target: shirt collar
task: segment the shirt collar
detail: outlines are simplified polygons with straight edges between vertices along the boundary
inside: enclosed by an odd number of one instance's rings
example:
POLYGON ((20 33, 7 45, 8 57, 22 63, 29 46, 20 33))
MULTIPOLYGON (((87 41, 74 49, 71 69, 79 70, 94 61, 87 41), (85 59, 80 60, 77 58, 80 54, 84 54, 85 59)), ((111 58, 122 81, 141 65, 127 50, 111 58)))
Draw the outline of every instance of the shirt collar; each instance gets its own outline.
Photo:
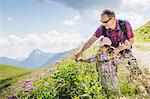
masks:
POLYGON ((116 20, 116 25, 115 30, 120 30, 119 22, 120 21, 116 20))
MULTIPOLYGON (((120 21, 116 20, 116 26, 114 30, 114 31, 118 31, 121 30, 120 25, 119 27, 119 22, 120 21)), ((110 27, 109 29, 106 30, 111 31, 110 27)))

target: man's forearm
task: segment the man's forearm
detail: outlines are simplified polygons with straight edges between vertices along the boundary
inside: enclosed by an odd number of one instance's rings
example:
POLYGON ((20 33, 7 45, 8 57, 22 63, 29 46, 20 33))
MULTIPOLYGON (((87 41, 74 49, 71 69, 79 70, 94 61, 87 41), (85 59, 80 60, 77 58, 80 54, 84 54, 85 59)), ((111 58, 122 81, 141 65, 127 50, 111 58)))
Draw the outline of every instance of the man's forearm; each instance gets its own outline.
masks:
POLYGON ((92 36, 83 46, 79 51, 81 53, 82 53, 90 47, 98 38, 94 36, 92 36))
POLYGON ((86 42, 80 50, 80 53, 82 53, 89 48, 92 44, 91 44, 87 42, 87 44, 86 42))

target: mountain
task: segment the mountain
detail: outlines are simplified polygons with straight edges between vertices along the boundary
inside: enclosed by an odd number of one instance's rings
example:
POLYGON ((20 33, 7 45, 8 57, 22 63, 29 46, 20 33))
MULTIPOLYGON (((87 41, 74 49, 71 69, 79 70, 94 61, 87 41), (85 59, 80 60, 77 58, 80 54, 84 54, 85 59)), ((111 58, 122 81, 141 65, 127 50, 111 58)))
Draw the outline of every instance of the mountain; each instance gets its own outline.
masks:
POLYGON ((136 40, 141 41, 150 41, 150 19, 148 22, 141 27, 136 30, 135 29, 135 34, 136 40))
POLYGON ((28 68, 32 69, 40 67, 41 65, 45 63, 48 59, 54 55, 56 54, 54 53, 48 53, 42 52, 42 51, 38 49, 34 49, 26 59, 18 63, 17 66, 22 66, 20 67, 28 68))
POLYGON ((74 49, 60 53, 55 54, 53 57, 49 58, 49 60, 44 64, 41 66, 48 66, 56 63, 56 62, 68 57, 69 57, 69 55, 73 52, 74 52, 75 49, 74 49))
POLYGON ((64 51, 66 52, 54 53, 46 53, 38 49, 34 49, 29 55, 28 57, 23 60, 18 60, 12 59, 5 57, 0 57, 0 64, 14 65, 15 66, 22 67, 30 69, 33 69, 38 68, 42 66, 46 66, 51 65, 55 63, 57 63, 55 62, 62 60, 65 56, 65 58, 70 55, 70 53, 74 50, 64 51))
POLYGON ((17 61, 17 60, 6 57, 0 57, 0 64, 10 64, 14 66, 20 61, 17 61))

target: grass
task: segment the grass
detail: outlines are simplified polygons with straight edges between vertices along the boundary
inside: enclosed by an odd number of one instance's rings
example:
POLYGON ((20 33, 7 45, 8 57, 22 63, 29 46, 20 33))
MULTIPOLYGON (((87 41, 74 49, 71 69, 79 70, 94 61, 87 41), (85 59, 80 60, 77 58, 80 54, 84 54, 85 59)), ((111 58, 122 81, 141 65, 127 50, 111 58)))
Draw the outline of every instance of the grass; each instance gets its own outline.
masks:
POLYGON ((31 71, 31 70, 23 68, 12 66, 1 64, 0 65, 0 95, 3 91, 4 90, 8 87, 12 85, 13 83, 17 82, 19 78, 32 72, 31 71))
POLYGON ((24 69, 26 68, 21 68, 13 66, 3 65, 1 63, 0 68, 0 70, 3 72, 0 72, 0 87, 2 87, 0 91, 0 97, 1 97, 0 99, 7 99, 9 95, 15 94, 20 91, 22 90, 22 89, 21 85, 28 79, 32 79, 37 78, 36 74, 39 74, 47 68, 49 67, 47 66, 41 67, 34 70, 24 69))
POLYGON ((150 19, 148 22, 138 29, 133 32, 135 32, 136 40, 140 42, 140 41, 149 42, 150 42, 150 19))
POLYGON ((150 39, 140 40, 141 39, 136 39, 136 42, 150 42, 150 39))
POLYGON ((12 66, 5 65, 1 64, 0 67, 0 72, 1 70, 0 75, 0 84, 1 82, 1 81, 7 79, 5 80, 9 79, 7 80, 11 79, 13 79, 11 78, 16 76, 30 71, 30 70, 23 68, 12 66))

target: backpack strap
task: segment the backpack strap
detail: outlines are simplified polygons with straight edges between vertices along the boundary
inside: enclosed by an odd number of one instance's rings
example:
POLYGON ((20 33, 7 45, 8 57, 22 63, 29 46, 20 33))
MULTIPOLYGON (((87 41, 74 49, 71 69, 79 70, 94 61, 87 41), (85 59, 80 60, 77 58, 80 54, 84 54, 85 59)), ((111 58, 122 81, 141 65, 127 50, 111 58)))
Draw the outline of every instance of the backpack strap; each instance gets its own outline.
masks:
POLYGON ((104 37, 107 37, 106 30, 105 26, 102 26, 102 32, 104 37))
MULTIPOLYGON (((127 31, 125 21, 119 20, 119 25, 120 27, 127 39, 129 39, 127 33, 127 31)), ((130 46, 131 48, 133 47, 131 46, 130 46)))
POLYGON ((119 21, 119 25, 121 29, 122 32, 123 30, 123 32, 127 39, 128 39, 127 31, 125 21, 119 20, 117 21, 119 21))

